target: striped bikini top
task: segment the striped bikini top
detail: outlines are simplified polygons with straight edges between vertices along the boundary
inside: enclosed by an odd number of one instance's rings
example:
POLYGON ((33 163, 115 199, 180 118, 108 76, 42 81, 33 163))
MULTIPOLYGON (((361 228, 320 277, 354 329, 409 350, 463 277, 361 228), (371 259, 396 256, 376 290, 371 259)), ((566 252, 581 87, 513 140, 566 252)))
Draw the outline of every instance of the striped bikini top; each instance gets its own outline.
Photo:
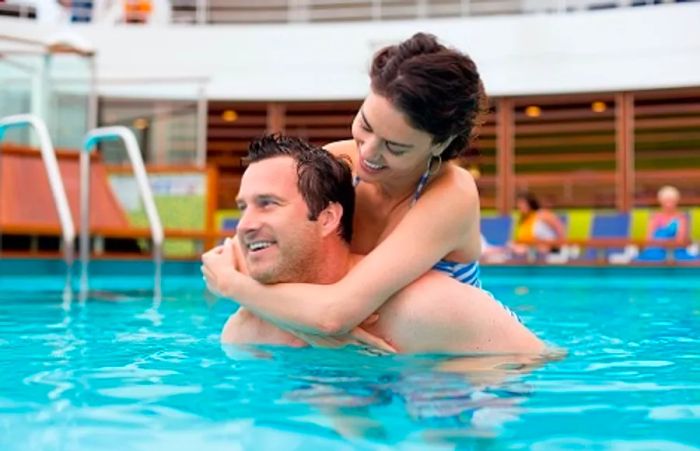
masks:
MULTIPOLYGON (((480 269, 478 261, 467 263, 456 262, 443 259, 433 266, 433 270, 442 272, 460 282, 474 286, 478 288, 482 287, 480 279, 480 269)), ((427 183, 430 176, 430 166, 422 175, 420 179, 415 193, 411 202, 411 207, 416 203, 427 183)), ((361 180, 356 174, 353 179, 353 186, 357 186, 361 180)))

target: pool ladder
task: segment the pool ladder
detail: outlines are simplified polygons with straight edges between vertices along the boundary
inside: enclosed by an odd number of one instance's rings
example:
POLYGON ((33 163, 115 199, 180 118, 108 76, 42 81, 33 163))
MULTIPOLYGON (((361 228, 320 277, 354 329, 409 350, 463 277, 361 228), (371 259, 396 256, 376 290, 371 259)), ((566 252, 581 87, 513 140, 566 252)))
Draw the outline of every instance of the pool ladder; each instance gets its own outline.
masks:
POLYGON ((50 188, 57 210, 62 233, 62 240, 64 259, 67 268, 63 296, 64 302, 69 302, 72 295, 71 270, 74 258, 75 229, 59 168, 54 147, 44 121, 35 115, 22 114, 3 117, 0 121, 0 140, 1 142, 7 129, 12 128, 28 126, 32 127, 35 131, 39 140, 40 149, 50 188))
MULTIPOLYGON (((158 214, 138 144, 134 135, 127 127, 116 126, 94 129, 86 135, 80 157, 80 254, 81 268, 80 291, 81 299, 85 299, 88 289, 89 241, 90 153, 99 141, 122 140, 133 168, 138 187, 150 226, 153 245, 154 277, 154 301, 159 304, 161 297, 162 248, 164 236, 162 224, 158 214)), ((66 266, 66 281, 63 294, 64 302, 69 302, 72 297, 72 286, 71 277, 74 260, 75 229, 53 145, 45 122, 36 115, 23 114, 8 116, 0 119, 0 143, 8 128, 28 126, 33 127, 38 136, 42 156, 54 202, 57 209, 62 235, 64 259, 66 266)))
POLYGON ((112 141, 121 140, 124 144, 133 169, 139 192, 145 209, 151 232, 153 247, 152 251, 154 264, 154 302, 159 305, 161 298, 162 247, 164 238, 164 232, 151 189, 138 143, 132 131, 124 126, 115 126, 94 129, 86 134, 80 156, 80 217, 81 221, 80 232, 80 256, 81 266, 80 291, 83 295, 88 289, 89 241, 89 212, 90 180, 90 153, 99 141, 112 141))

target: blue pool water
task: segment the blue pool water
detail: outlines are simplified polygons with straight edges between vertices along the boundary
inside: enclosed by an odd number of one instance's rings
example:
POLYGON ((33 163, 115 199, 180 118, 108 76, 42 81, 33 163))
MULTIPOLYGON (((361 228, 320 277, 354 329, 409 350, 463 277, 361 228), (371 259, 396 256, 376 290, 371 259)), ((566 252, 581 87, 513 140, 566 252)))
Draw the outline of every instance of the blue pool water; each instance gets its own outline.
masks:
POLYGON ((99 262, 93 266, 92 292, 85 302, 62 300, 60 263, 0 260, 0 450, 306 449, 427 449, 431 448, 502 449, 700 449, 700 279, 697 269, 484 268, 485 284, 543 338, 568 350, 568 357, 526 371, 505 363, 499 370, 474 370, 480 359, 431 356, 370 356, 357 349, 222 348, 217 341, 220 328, 236 305, 207 296, 195 264, 172 264, 165 268, 163 300, 154 306, 147 263, 99 262))

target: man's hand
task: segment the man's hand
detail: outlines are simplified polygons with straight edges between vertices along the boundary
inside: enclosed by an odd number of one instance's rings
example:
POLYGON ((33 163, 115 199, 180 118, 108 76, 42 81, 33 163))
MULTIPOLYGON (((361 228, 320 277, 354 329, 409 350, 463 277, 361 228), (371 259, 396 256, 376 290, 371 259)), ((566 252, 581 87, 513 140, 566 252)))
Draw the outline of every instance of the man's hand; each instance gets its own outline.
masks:
POLYGON ((208 290, 218 297, 230 297, 229 292, 235 281, 240 275, 234 266, 233 243, 232 239, 226 238, 223 244, 212 249, 202 255, 202 262, 203 264, 201 268, 208 290))

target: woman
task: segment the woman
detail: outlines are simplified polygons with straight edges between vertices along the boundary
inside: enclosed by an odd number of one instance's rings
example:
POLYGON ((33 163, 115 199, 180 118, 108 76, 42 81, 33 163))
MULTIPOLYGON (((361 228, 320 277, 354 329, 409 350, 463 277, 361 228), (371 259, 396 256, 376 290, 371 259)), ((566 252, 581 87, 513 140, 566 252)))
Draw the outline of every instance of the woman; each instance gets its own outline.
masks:
MULTIPOLYGON (((515 236, 517 242, 512 245, 513 253, 517 255, 523 255, 527 253, 530 242, 554 241, 565 239, 565 228, 560 218, 549 210, 541 208, 539 202, 534 195, 529 193, 519 194, 516 200, 516 207, 519 213, 519 218, 516 225, 515 236)), ((537 250, 541 253, 545 254, 558 250, 558 248, 541 243, 537 245, 537 250)))
MULTIPOLYGON (((660 188, 657 194, 657 199, 661 210, 654 213, 648 225, 646 237, 647 241, 669 241, 678 244, 678 248, 672 250, 675 259, 685 260, 694 258, 692 253, 684 247, 688 244, 689 239, 688 216, 677 208, 680 200, 680 193, 677 188, 668 185, 660 188)), ((644 249, 639 255, 639 260, 656 261, 665 261, 672 249, 651 246, 644 249)))
POLYGON ((371 91, 361 107, 352 125, 353 140, 334 143, 326 148, 337 155, 349 155, 354 167, 357 197, 351 251, 367 256, 341 280, 332 285, 283 284, 264 286, 224 265, 205 265, 204 272, 210 287, 234 299, 254 313, 291 331, 334 335, 348 332, 371 315, 391 296, 434 268, 462 282, 481 287, 477 261, 480 255, 479 206, 478 193, 473 179, 467 171, 450 162, 466 151, 475 126, 486 103, 482 84, 474 63, 469 57, 439 44, 434 36, 420 33, 397 45, 386 47, 375 55, 371 69, 371 91))
POLYGON ((680 245, 684 245, 688 240, 688 220, 686 215, 678 209, 678 204, 680 200, 680 193, 674 186, 664 186, 657 192, 657 198, 661 209, 653 215, 648 227, 647 236, 647 240, 651 241, 656 240, 670 240, 674 241, 680 245))

